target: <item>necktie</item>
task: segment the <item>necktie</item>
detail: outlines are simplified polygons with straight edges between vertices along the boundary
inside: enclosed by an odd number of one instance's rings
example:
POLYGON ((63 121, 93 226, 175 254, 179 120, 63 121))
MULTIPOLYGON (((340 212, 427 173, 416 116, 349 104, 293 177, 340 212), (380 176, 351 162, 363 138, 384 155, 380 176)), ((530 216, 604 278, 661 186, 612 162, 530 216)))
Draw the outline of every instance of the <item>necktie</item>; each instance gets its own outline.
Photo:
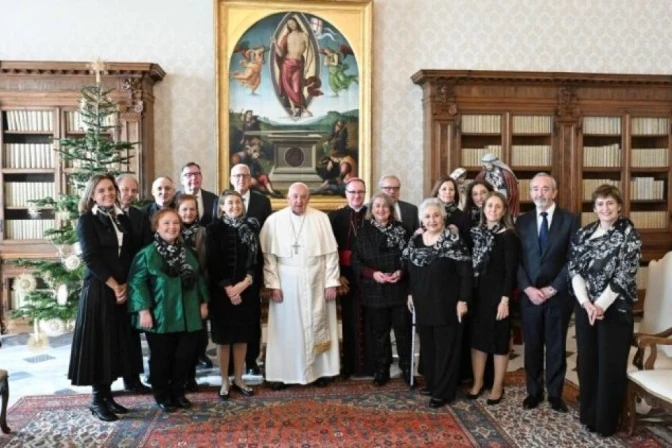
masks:
POLYGON ((542 219, 541 225, 539 231, 539 241, 540 251, 543 253, 547 243, 549 230, 548 219, 547 220, 548 212, 540 212, 542 219))

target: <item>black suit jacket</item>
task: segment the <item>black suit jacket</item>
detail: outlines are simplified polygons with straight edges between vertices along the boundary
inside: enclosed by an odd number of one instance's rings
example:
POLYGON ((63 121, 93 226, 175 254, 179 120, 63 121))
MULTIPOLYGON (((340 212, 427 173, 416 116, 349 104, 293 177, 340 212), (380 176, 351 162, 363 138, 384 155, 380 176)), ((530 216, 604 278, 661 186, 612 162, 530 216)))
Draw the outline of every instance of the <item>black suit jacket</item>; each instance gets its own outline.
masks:
POLYGON ((130 221, 131 229, 133 233, 135 246, 133 250, 134 255, 141 249, 153 241, 153 234, 150 221, 146 212, 142 209, 132 206, 131 205, 126 213, 130 221))
POLYGON ((85 276, 88 279, 94 277, 104 283, 112 276, 120 284, 126 284, 133 256, 133 249, 135 245, 130 219, 123 214, 118 217, 121 225, 125 230, 121 250, 119 250, 117 235, 111 221, 106 217, 99 214, 95 215, 90 211, 78 217, 77 226, 77 231, 82 253, 82 258, 87 268, 85 276))
MULTIPOLYGON (((203 216, 200 217, 199 222, 201 226, 205 227, 209 224, 216 218, 217 214, 217 210, 219 198, 216 194, 203 189, 201 189, 203 204, 203 216)), ((180 195, 184 194, 184 190, 177 190, 174 202, 176 203, 180 195)))
POLYGON ((247 217, 252 217, 258 220, 260 225, 260 229, 262 228, 267 218, 272 212, 271 203, 268 197, 263 194, 253 190, 250 190, 250 198, 246 213, 247 217))
POLYGON ((542 253, 539 247, 536 210, 521 215, 516 222, 516 230, 520 238, 521 250, 521 255, 517 277, 519 290, 523 291, 529 286, 540 288, 548 286, 552 286, 558 293, 549 300, 549 304, 564 300, 568 295, 567 260, 571 239, 579 228, 579 218, 575 215, 556 206, 549 230, 549 234, 545 250, 542 253))
POLYGON ((401 213, 401 217, 402 223, 409 234, 412 235, 420 226, 418 214, 418 209, 415 205, 399 200, 398 201, 399 206, 401 213))

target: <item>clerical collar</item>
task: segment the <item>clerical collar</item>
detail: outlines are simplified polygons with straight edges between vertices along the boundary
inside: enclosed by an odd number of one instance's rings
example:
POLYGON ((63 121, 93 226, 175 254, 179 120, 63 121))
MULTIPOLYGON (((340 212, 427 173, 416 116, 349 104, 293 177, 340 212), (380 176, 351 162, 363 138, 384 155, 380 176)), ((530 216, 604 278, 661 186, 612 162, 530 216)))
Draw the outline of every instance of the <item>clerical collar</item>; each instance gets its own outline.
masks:
POLYGON ((363 204, 361 207, 357 208, 356 209, 349 205, 348 206, 350 209, 357 213, 358 213, 366 207, 363 204))

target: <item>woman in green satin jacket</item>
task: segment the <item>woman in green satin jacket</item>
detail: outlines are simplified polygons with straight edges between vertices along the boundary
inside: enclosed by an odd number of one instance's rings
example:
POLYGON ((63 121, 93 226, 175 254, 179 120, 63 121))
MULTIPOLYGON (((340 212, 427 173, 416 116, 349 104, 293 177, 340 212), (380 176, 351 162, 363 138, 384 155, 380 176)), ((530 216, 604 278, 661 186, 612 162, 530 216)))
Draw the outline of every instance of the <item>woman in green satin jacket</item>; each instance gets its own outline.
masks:
POLYGON ((154 243, 147 246, 135 256, 129 276, 129 312, 133 313, 133 323, 139 329, 145 331, 151 354, 149 365, 153 392, 159 408, 167 412, 173 412, 177 407, 188 408, 192 405, 184 394, 184 386, 196 355, 195 349, 203 319, 207 318, 209 296, 205 279, 201 272, 197 258, 192 250, 184 246, 180 238, 181 220, 174 209, 165 208, 158 211, 151 219, 155 230, 154 243))

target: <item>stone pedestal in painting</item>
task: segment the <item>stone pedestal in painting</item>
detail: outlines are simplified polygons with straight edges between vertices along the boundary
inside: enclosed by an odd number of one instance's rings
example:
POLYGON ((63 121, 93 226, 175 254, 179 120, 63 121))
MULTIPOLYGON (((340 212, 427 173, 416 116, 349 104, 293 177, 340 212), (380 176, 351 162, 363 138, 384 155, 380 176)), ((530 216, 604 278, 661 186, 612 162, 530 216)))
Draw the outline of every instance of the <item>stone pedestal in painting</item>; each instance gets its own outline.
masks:
POLYGON ((293 182, 303 182, 310 188, 318 187, 322 183, 322 179, 317 173, 318 154, 316 145, 324 136, 313 132, 290 131, 282 132, 265 133, 264 138, 273 144, 274 150, 273 168, 269 174, 270 179, 276 189, 286 190, 293 182))

